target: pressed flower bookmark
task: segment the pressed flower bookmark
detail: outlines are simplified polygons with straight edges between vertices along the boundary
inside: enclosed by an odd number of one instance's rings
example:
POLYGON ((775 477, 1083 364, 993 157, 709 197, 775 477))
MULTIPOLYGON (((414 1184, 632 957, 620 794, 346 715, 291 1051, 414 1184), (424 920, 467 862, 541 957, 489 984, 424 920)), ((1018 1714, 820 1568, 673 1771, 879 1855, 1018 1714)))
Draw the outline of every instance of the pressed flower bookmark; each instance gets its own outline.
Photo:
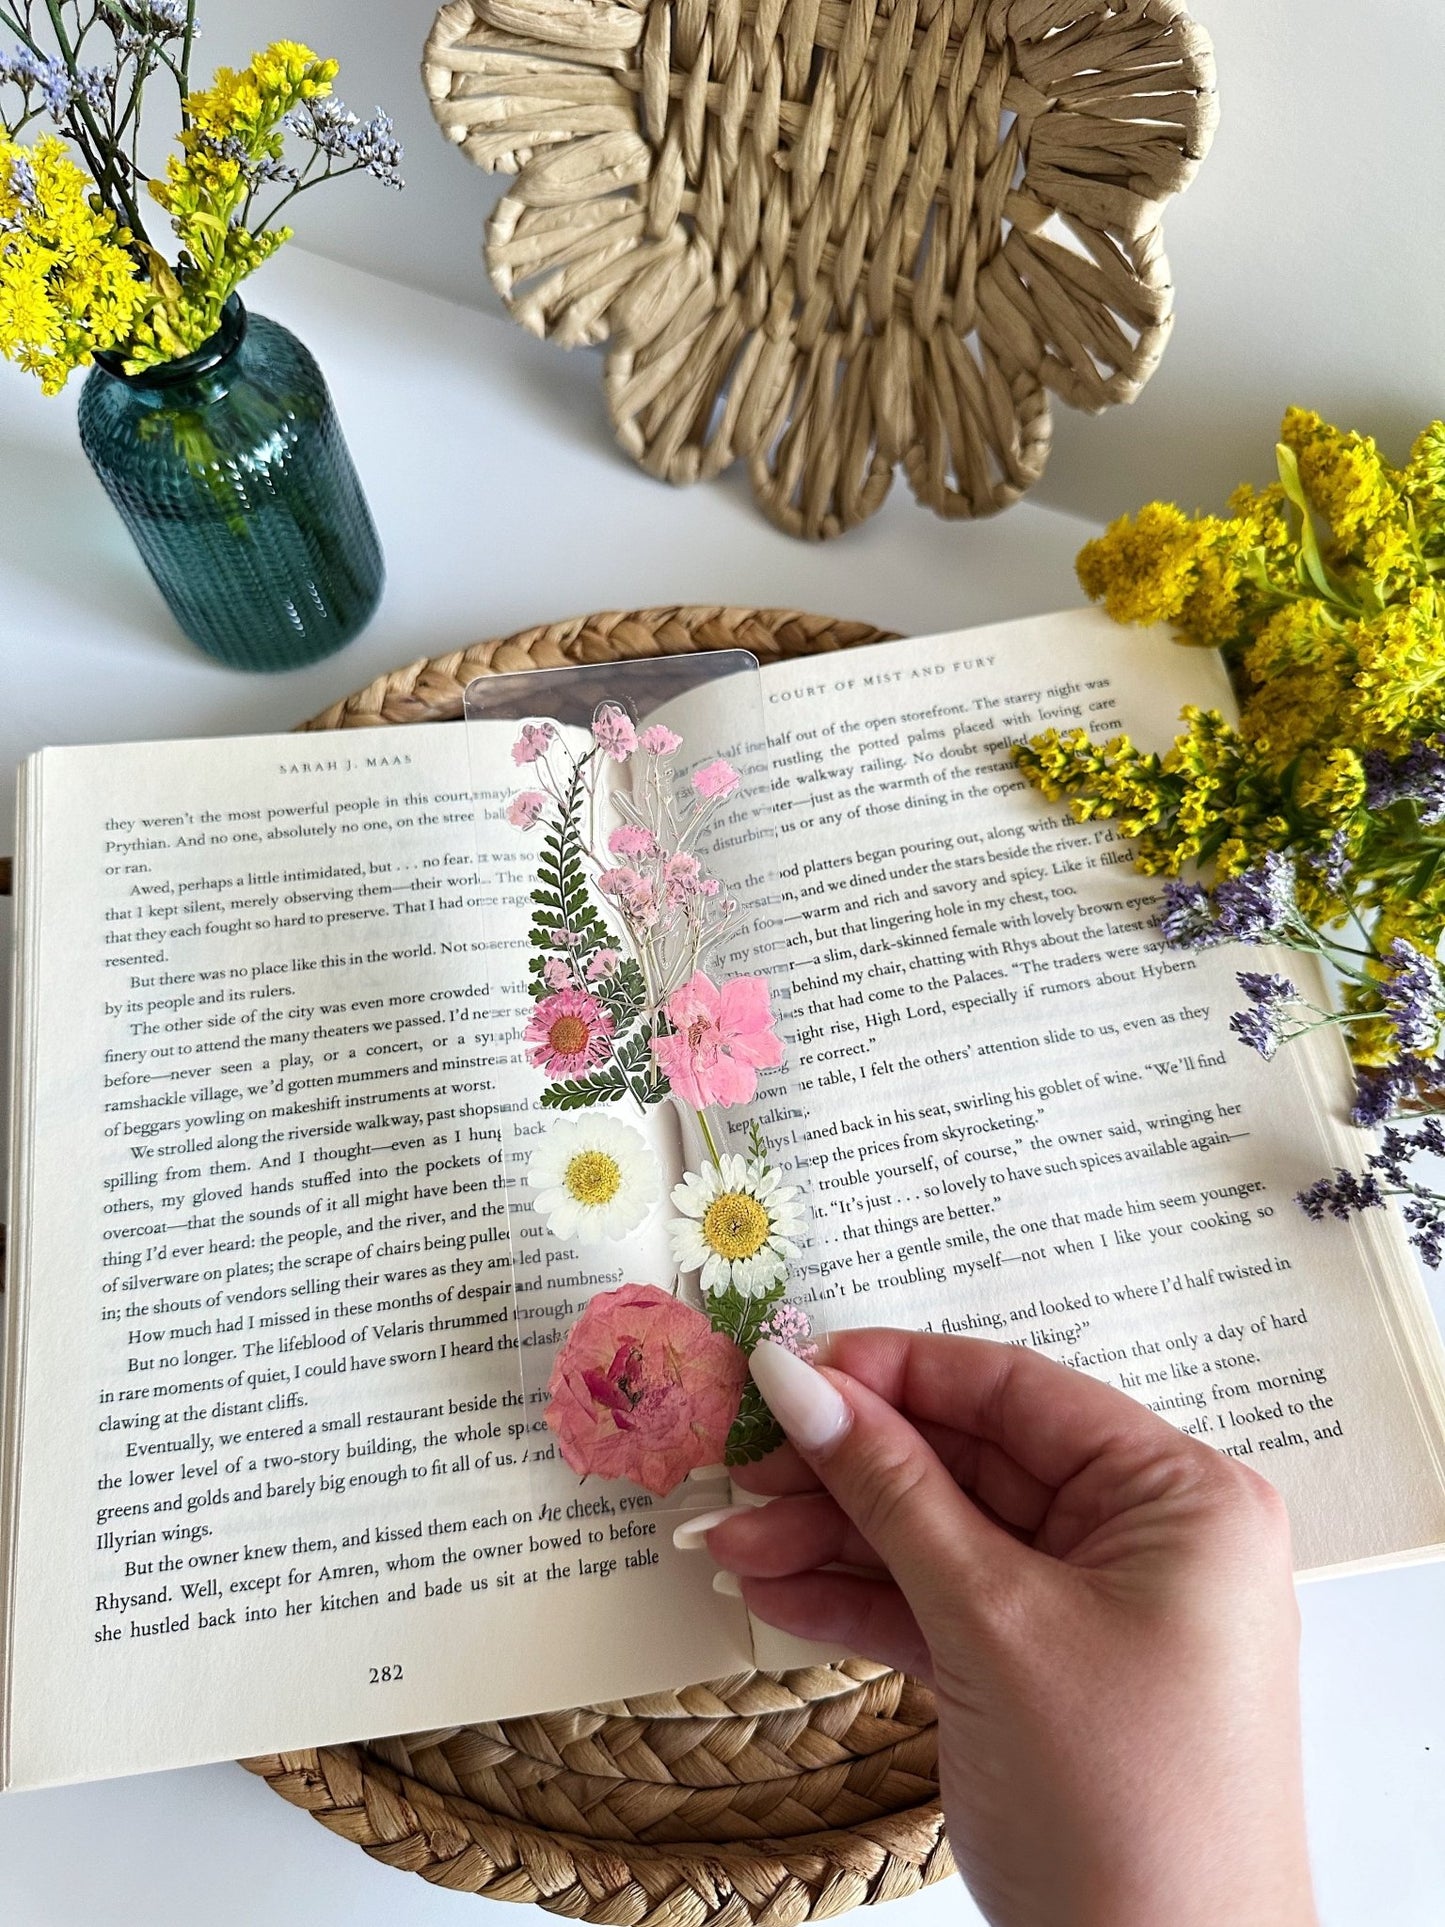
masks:
POLYGON ((519 1041, 540 1082, 536 1117, 518 1125, 511 1172, 525 1180, 517 1291, 531 1294, 539 1230, 549 1245, 545 1275, 592 1293, 579 1305, 572 1288, 548 1299, 560 1337, 545 1382, 529 1389, 558 1453, 575 1474, 630 1482, 658 1498, 773 1449, 782 1436, 748 1374, 747 1356, 763 1336, 807 1353, 812 1329, 807 1312, 788 1296, 806 1236, 802 1191, 774 1162, 759 1118, 742 1116, 785 1057, 769 978, 743 968, 757 923, 719 851, 746 846, 755 873, 758 841, 738 809, 743 776, 727 755, 693 752, 689 731, 639 717, 613 696, 594 704, 583 728, 531 717, 516 731, 510 754, 526 785, 504 807, 508 822, 539 841, 528 978, 531 1006, 519 1041), (659 1153, 681 1138, 681 1175, 669 1183, 659 1153))

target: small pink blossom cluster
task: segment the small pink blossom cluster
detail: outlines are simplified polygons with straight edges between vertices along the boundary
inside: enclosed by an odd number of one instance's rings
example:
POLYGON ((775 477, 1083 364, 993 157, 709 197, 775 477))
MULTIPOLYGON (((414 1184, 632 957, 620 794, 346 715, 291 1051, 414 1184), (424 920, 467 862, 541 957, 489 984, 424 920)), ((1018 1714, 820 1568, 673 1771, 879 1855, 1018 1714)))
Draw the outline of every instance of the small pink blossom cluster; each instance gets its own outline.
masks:
POLYGON ((784 1300, 779 1302, 759 1324, 758 1339, 770 1341, 811 1364, 817 1354, 818 1348, 812 1341, 812 1326, 807 1312, 797 1305, 784 1300))

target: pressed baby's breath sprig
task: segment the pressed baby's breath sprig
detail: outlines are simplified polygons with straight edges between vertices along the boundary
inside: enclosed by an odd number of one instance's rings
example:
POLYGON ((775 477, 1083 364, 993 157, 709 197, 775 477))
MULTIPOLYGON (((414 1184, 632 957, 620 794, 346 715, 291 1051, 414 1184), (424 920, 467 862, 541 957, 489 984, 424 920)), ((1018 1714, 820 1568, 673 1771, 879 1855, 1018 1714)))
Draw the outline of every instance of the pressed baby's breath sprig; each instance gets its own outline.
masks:
POLYGON ((1301 1197, 1310 1215, 1347 1214, 1399 1194, 1417 1246, 1432 1265, 1445 1251, 1445 1199, 1402 1172, 1410 1154, 1433 1151, 1445 1102, 1444 995, 1436 959, 1445 929, 1445 421, 1424 428, 1402 466, 1389 463, 1374 441, 1294 407, 1284 415, 1273 485, 1235 491, 1226 516, 1188 515, 1170 503, 1151 503, 1084 547, 1077 564, 1083 588, 1121 623, 1170 623, 1179 640, 1220 650, 1241 699, 1237 725, 1215 710, 1185 709, 1181 733, 1163 755, 1139 749, 1126 735, 1099 742, 1080 729, 1046 732, 1014 751, 1020 768, 1050 800, 1066 802, 1077 820, 1109 820, 1133 844, 1139 870, 1167 878, 1161 926, 1167 942, 1198 948, 1223 942, 1267 943, 1318 955, 1340 987, 1340 1008, 1324 1010, 1277 971, 1241 973, 1246 1004, 1231 1020, 1236 1037, 1264 1055, 1327 1024, 1343 1030, 1356 1066, 1355 1122, 1374 1126, 1403 1113, 1433 1120, 1414 1139, 1393 1133, 1386 1163, 1323 1182, 1301 1197))

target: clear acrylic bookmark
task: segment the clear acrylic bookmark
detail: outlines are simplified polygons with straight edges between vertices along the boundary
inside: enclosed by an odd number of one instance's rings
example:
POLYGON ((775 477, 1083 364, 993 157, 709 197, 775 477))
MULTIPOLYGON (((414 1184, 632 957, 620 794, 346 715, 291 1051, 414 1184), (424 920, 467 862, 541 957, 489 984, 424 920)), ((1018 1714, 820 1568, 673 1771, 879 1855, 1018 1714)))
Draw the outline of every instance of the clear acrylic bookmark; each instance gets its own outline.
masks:
POLYGON ((769 1136, 798 1111, 788 1104, 789 908, 778 891, 780 830, 773 817, 763 697, 753 657, 735 652, 480 678, 466 689, 468 745, 478 812, 506 815, 531 881, 530 934, 512 950, 507 1004, 526 1096, 501 1108, 507 1265, 521 1404, 508 1425, 509 1447, 529 1471, 533 1505, 568 1560, 650 1562, 648 1520, 727 1502, 730 1464, 758 1455, 777 1435, 746 1374, 746 1354, 760 1335, 804 1345, 809 1321, 791 1297, 811 1244, 808 1205, 769 1136))

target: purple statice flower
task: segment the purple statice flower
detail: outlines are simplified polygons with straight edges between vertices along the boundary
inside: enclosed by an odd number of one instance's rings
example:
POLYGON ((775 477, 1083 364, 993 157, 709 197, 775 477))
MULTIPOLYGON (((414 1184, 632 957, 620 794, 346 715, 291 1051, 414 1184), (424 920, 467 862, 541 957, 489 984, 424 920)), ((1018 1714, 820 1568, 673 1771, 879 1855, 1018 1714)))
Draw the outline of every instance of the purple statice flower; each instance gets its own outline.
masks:
POLYGON ((1159 928, 1167 943, 1180 947, 1195 948, 1208 947, 1226 940, 1219 928, 1213 905, 1206 890, 1197 883, 1170 879, 1164 884, 1162 913, 1159 920, 1159 928))
POLYGON ((73 76, 59 58, 18 46, 0 57, 0 83, 9 82, 29 91, 37 89, 51 117, 59 121, 75 104, 81 104, 101 112, 108 106, 114 75, 107 70, 97 67, 80 67, 73 76))
POLYGON ((1406 939, 1396 938, 1385 952, 1390 974, 1380 988, 1381 1001, 1392 1024, 1401 1052, 1418 1052, 1432 1045, 1437 1037, 1440 1015, 1445 1006, 1445 985, 1437 964, 1406 939))
POLYGON ((1402 758, 1392 759, 1380 751, 1367 751, 1362 759, 1366 780, 1365 800, 1367 808, 1378 812, 1404 800, 1416 804, 1421 823, 1432 824, 1445 819, 1445 736, 1437 735, 1415 742, 1402 758))
POLYGON ((9 82, 27 90, 38 89, 47 109, 54 118, 62 115, 72 103, 73 94, 70 76, 62 62, 56 56, 34 53, 28 48, 17 46, 0 58, 0 82, 9 82))
POLYGON ((1360 1067, 1356 1072, 1356 1097, 1351 1113, 1351 1122, 1364 1127, 1376 1127, 1396 1113, 1405 1099, 1411 1097, 1428 1102, 1445 1096, 1445 1063, 1406 1053, 1387 1067, 1360 1067))
POLYGON ((93 111, 104 111, 109 103, 110 93, 114 83, 114 75, 109 70, 96 67, 85 67, 77 70, 70 84, 70 99, 72 103, 86 106, 93 111))
POLYGON ((1391 1191, 1404 1197, 1403 1211, 1411 1241, 1426 1264, 1437 1269, 1445 1256, 1445 1198, 1413 1179, 1409 1168, 1413 1159, 1421 1153, 1436 1157, 1445 1156, 1445 1119, 1434 1115, 1425 1117, 1409 1132, 1387 1127, 1378 1150, 1368 1158, 1366 1171, 1356 1174, 1340 1168, 1332 1178, 1322 1179, 1298 1194, 1298 1201, 1310 1219, 1321 1222, 1326 1213, 1343 1220, 1364 1209, 1383 1204, 1391 1191))
POLYGON ((1239 1040, 1264 1058, 1271 1058, 1289 1035, 1285 1026, 1289 1018, 1289 1006, 1299 1001, 1299 986, 1283 977, 1253 969, 1242 969, 1234 980, 1248 999, 1248 1010, 1237 1010, 1229 1020, 1229 1028, 1239 1040))
POLYGON ((220 140, 208 139, 205 143, 208 150, 220 159, 235 162, 251 184, 278 183, 293 185, 300 179, 298 170, 279 159, 268 155, 254 156, 243 140, 236 135, 229 135, 220 140))
MULTIPOLYGON (((24 153, 16 153, 9 163, 7 187, 21 210, 34 209, 37 202, 37 185, 31 161, 24 153)), ((18 211, 13 217, 0 219, 0 236, 19 232, 24 226, 24 214, 18 211)))
POLYGON ((1306 860, 1310 866, 1322 875, 1326 888, 1336 895, 1343 895, 1349 872, 1348 835, 1344 829, 1338 829, 1324 852, 1308 856, 1306 860))
MULTIPOLYGON (((141 4, 134 5, 130 11, 157 37, 178 37, 186 31, 188 10, 184 0, 142 0, 141 4)), ((193 38, 199 30, 193 26, 193 38)))
POLYGON ((1438 1269, 1445 1254, 1445 1214, 1442 1210, 1442 1202, 1437 1197, 1416 1195, 1404 1206, 1404 1215, 1410 1227, 1410 1240, 1419 1253, 1424 1263, 1432 1269, 1438 1269))
POLYGON ((1230 1016, 1230 1029, 1242 1041, 1268 1061, 1288 1036, 1286 1027, 1289 1006, 1300 999, 1299 989, 1289 978, 1273 973, 1243 972, 1237 974, 1237 981, 1249 1000, 1249 1007, 1230 1016))
POLYGON ((1438 1157, 1445 1153, 1445 1125, 1439 1117, 1431 1115, 1424 1118, 1407 1133, 1391 1126, 1384 1131, 1379 1148, 1369 1160, 1372 1169, 1379 1171, 1393 1184, 1406 1187, 1412 1183, 1407 1168, 1415 1156, 1423 1153, 1438 1157))
POLYGON ((1385 1067, 1361 1067, 1357 1069, 1355 1099, 1350 1113, 1351 1121, 1358 1126, 1369 1128, 1378 1126, 1395 1113, 1401 1099, 1414 1085, 1417 1074, 1426 1061, 1413 1055, 1408 1055, 1385 1067))
POLYGON ((1214 903, 1219 925, 1227 940, 1249 943, 1267 942, 1279 938, 1297 913, 1295 903, 1295 875, 1292 861, 1277 852, 1270 852, 1259 862, 1237 876, 1223 880, 1214 889, 1214 903))
POLYGON ((404 150, 395 138, 392 118, 378 108, 370 119, 363 121, 334 96, 325 96, 309 101, 286 118, 287 127, 312 141, 332 159, 348 162, 366 171, 383 184, 398 188, 404 185, 400 172, 404 150))
POLYGON ((1306 1215, 1316 1222, 1321 1222, 1327 1212, 1338 1219, 1346 1220, 1354 1213, 1375 1206, 1383 1206, 1386 1197, 1372 1170, 1358 1175, 1343 1168, 1338 1168, 1333 1178, 1322 1179, 1297 1194, 1297 1200, 1306 1215))

